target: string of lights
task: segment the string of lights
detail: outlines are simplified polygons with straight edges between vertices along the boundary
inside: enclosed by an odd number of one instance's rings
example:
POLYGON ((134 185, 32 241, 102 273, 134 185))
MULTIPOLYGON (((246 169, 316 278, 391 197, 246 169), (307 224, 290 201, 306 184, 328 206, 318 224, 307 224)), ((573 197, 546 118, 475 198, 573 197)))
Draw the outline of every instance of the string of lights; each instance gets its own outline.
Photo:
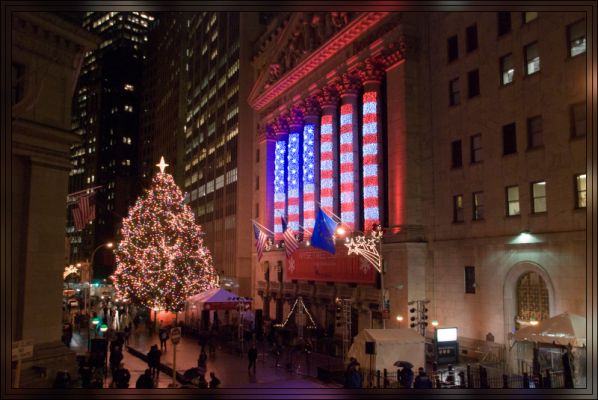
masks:
POLYGON ((354 180, 354 163, 353 152, 354 148, 353 139, 353 123, 352 118, 353 108, 352 104, 345 104, 341 106, 340 115, 340 190, 341 212, 341 219, 346 226, 352 230, 355 226, 354 180))
POLYGON ((370 91, 363 94, 363 110, 362 149, 363 165, 362 169, 363 183, 363 203, 364 227, 370 227, 379 222, 379 198, 378 163, 378 138, 377 125, 378 121, 377 112, 377 103, 376 92, 370 91))
POLYGON ((311 230, 313 230, 315 219, 315 196, 314 173, 314 167, 315 163, 314 156, 314 130, 315 128, 313 124, 305 124, 303 132, 303 228, 306 236, 311 236, 311 230))

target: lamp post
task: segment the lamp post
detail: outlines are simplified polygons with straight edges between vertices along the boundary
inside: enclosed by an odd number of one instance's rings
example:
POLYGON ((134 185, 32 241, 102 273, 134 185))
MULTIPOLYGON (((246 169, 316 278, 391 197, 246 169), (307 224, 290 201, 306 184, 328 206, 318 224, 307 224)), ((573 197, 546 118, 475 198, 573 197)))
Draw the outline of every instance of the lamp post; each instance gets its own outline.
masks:
POLYGON ((108 248, 112 248, 113 247, 113 243, 111 242, 107 242, 96 247, 92 253, 90 258, 89 267, 89 276, 88 289, 86 293, 85 304, 85 308, 87 313, 89 311, 87 306, 90 306, 89 301, 91 287, 91 283, 93 275, 93 264, 95 255, 97 251, 101 248, 105 246, 108 248))
MULTIPOLYGON (((348 249, 348 254, 356 254, 363 257, 380 273, 381 291, 382 319, 383 329, 386 328, 384 313, 386 310, 386 292, 384 284, 384 270, 382 252, 382 238, 384 234, 382 226, 376 223, 370 237, 365 236, 365 234, 354 237, 347 237, 345 245, 348 249)), ((344 230, 341 226, 337 231, 340 235, 344 234, 344 230)))

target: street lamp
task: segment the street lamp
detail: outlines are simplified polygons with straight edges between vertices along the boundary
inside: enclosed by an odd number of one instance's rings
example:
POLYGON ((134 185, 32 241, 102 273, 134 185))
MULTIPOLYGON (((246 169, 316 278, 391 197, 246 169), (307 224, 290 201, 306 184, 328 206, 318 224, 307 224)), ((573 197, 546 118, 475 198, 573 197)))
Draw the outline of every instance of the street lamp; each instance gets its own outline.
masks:
MULTIPOLYGON (((384 273, 382 251, 382 238, 384 234, 382 225, 378 224, 375 224, 371 233, 371 237, 364 236, 366 234, 353 237, 346 237, 345 245, 348 249, 348 254, 356 254, 365 258, 380 274, 381 283, 382 315, 383 330, 386 327, 384 313, 386 310, 386 293, 384 285, 384 273)), ((342 227, 337 230, 337 233, 341 235, 345 232, 342 227)))
POLYGON ((103 247, 112 248, 114 243, 110 242, 106 242, 108 243, 101 244, 95 248, 91 255, 89 265, 89 275, 88 280, 89 278, 88 287, 88 291, 86 292, 85 305, 86 312, 89 313, 88 307, 90 306, 89 302, 91 282, 93 277, 93 264, 95 255, 98 250, 103 247))

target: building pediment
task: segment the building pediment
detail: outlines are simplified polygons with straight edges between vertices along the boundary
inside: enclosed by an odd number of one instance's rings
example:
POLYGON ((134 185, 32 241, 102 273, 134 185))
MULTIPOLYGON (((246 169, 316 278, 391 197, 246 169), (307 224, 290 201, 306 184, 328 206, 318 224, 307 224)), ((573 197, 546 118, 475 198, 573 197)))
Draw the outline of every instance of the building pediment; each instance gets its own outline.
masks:
POLYGON ((285 28, 280 33, 278 38, 273 39, 276 43, 275 49, 268 54, 264 54, 265 60, 262 70, 249 96, 249 104, 256 110, 260 111, 266 107, 277 97, 291 88, 303 78, 349 46, 356 40, 365 35, 381 20, 387 16, 389 12, 370 12, 361 14, 343 13, 298 13, 292 16, 285 28))

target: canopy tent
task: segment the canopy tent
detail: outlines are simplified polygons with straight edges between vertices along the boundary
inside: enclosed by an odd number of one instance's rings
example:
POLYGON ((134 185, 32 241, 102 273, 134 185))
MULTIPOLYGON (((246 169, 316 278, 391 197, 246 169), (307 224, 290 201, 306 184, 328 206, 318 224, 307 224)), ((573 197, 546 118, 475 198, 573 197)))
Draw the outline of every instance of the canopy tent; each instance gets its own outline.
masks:
POLYGON ((371 369, 383 371, 385 368, 390 371, 395 370, 397 367, 393 365, 396 361, 407 361, 414 365, 415 369, 419 367, 425 367, 425 338, 412 329, 363 329, 354 339, 354 341, 348 353, 348 357, 355 357, 363 369, 370 369, 370 355, 366 353, 366 342, 375 342, 375 355, 371 355, 371 369))
POLYGON ((251 304, 251 299, 240 297, 236 294, 221 288, 214 288, 190 297, 187 299, 187 303, 192 306, 193 305, 203 304, 205 308, 208 308, 212 310, 231 309, 236 309, 239 304, 251 304), (210 307, 206 307, 207 304, 210 307))
POLYGON ((526 341, 540 343, 554 344, 564 346, 570 345, 576 347, 584 347, 586 344, 586 318, 576 314, 565 312, 549 319, 540 321, 537 325, 523 328, 517 331, 514 335, 515 341, 526 341))

